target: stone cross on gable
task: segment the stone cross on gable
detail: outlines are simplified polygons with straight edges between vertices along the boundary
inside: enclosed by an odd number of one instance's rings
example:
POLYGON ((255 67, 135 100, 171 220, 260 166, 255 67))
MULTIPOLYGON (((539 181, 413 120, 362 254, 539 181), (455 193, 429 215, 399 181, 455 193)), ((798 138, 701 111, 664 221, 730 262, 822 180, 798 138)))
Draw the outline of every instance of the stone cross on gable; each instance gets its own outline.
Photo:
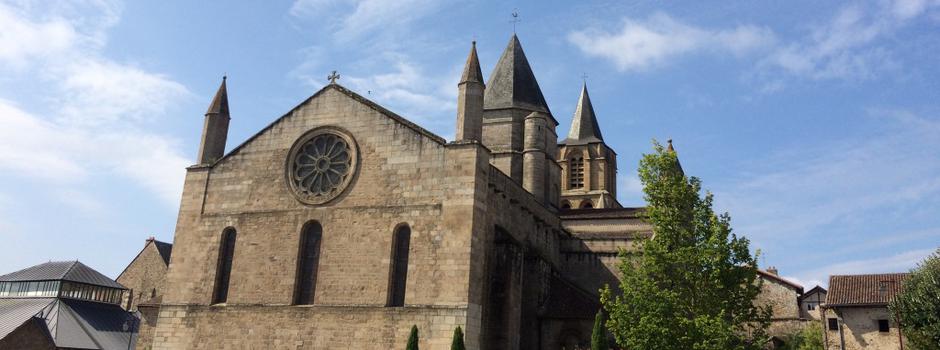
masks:
POLYGON ((340 77, 340 75, 335 70, 327 77, 330 81, 330 84, 335 84, 337 79, 341 78, 340 77))

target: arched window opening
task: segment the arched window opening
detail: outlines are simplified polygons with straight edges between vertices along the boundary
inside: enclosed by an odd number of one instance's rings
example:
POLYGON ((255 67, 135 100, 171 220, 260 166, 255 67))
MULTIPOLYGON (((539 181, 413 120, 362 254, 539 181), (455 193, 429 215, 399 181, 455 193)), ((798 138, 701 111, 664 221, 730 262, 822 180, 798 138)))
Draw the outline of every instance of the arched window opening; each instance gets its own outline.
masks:
POLYGON ((584 159, 581 157, 572 157, 569 162, 569 189, 580 189, 584 187, 584 159))
POLYGON ((569 201, 566 200, 562 202, 561 207, 563 209, 571 209, 571 205, 569 201))
POLYGON ((156 290, 154 287, 151 292, 151 299, 156 298, 156 290))
POLYGON ((592 201, 590 200, 586 200, 581 203, 581 209, 590 209, 594 207, 592 201))
POLYGON ((300 242, 298 253, 298 259, 293 303, 296 305, 306 305, 313 304, 314 296, 316 285, 322 235, 322 228, 320 224, 314 220, 304 225, 301 233, 300 242))
POLYGON ((228 292, 236 238, 236 233, 235 229, 230 227, 224 230, 222 234, 218 258, 215 286, 212 301, 213 304, 226 303, 228 292))
POLYGON ((389 286, 388 293, 387 306, 392 307, 404 306, 410 243, 410 239, 411 229, 406 225, 401 225, 396 230, 393 236, 389 286))

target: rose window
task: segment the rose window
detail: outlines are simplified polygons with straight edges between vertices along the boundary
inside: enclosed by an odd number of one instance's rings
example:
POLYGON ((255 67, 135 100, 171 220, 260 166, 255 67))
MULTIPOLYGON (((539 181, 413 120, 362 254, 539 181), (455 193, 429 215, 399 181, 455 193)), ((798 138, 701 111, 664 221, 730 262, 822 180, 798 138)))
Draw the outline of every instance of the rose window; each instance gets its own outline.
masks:
POLYGON ((346 187, 351 179, 354 172, 356 153, 351 138, 336 133, 332 130, 326 130, 318 129, 301 138, 292 150, 288 166, 288 179, 293 190, 300 200, 309 204, 322 204, 338 196, 346 187))

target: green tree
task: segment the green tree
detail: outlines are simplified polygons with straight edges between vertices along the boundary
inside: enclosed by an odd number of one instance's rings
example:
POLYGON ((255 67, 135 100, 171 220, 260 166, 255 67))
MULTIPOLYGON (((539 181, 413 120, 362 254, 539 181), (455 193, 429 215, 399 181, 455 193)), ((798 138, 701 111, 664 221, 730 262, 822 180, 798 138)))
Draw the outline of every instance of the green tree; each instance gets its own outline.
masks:
POLYGON ((713 195, 708 192, 701 196, 701 182, 698 178, 685 176, 674 150, 663 147, 654 140, 654 152, 643 156, 638 171, 644 188, 648 219, 653 228, 654 236, 643 242, 641 254, 632 255, 621 250, 619 267, 622 277, 619 294, 607 287, 601 291, 601 301, 608 315, 607 326, 620 346, 632 349, 691 349, 695 350, 760 349, 769 339, 766 334, 771 311, 769 307, 759 307, 753 304, 761 289, 756 272, 756 257, 749 251, 749 241, 732 233, 729 214, 716 215, 712 209, 713 195))
POLYGON ((784 346, 779 350, 818 350, 823 349, 823 338, 821 325, 817 322, 813 322, 808 325, 799 331, 786 337, 784 340, 784 346))
POLYGON ((911 271, 901 290, 889 307, 902 326, 902 330, 912 348, 920 350, 931 350, 940 349, 940 248, 934 253, 928 257, 911 271))
POLYGON ((607 340, 607 336, 606 331, 603 324, 604 320, 603 310, 599 310, 596 315, 592 333, 591 344, 591 350, 608 350, 609 348, 607 340))
POLYGON ((418 343, 418 329, 416 325, 412 326, 410 334, 406 348, 406 350, 419 350, 418 343))
POLYGON ((451 350, 465 350, 464 340, 464 336, 461 327, 457 326, 454 331, 453 339, 452 341, 451 350))

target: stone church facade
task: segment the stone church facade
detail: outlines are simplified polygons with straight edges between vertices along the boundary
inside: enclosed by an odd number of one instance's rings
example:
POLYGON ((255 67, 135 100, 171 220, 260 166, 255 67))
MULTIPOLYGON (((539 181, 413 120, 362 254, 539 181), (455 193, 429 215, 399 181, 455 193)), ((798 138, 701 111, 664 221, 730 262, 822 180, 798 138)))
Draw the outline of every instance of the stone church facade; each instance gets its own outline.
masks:
POLYGON ((455 326, 464 327, 467 349, 570 349, 588 344, 600 286, 616 283, 617 250, 633 250, 638 241, 651 235, 649 226, 642 221, 643 208, 622 208, 616 200, 616 153, 605 144, 586 88, 581 93, 568 137, 560 141, 555 131, 558 122, 545 101, 517 36, 513 36, 485 84, 474 45, 458 86, 456 137, 451 143, 333 81, 230 152, 224 153, 230 116, 224 80, 207 113, 197 163, 187 169, 171 257, 152 343, 138 346, 156 349, 403 349, 412 325, 419 327, 421 349, 448 349, 455 326))

